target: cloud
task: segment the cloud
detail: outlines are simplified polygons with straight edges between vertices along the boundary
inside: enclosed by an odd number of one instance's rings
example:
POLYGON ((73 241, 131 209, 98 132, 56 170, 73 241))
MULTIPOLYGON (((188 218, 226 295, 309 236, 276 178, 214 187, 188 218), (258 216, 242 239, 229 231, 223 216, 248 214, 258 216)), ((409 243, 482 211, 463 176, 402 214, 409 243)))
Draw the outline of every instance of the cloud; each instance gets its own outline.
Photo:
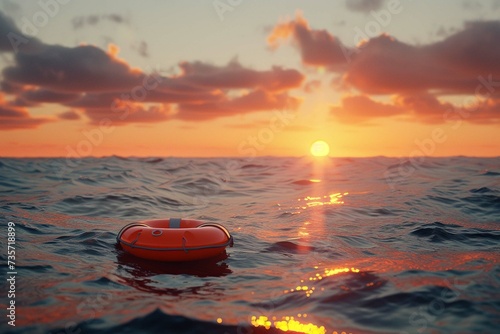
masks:
POLYGON ((325 30, 312 30, 309 25, 300 12, 297 12, 295 20, 287 20, 276 25, 267 38, 268 45, 273 49, 279 46, 282 41, 291 38, 295 45, 301 53, 302 61, 305 65, 318 66, 324 66, 333 69, 343 68, 347 63, 346 54, 351 51, 341 43, 339 39, 329 33, 325 30))
POLYGON ((342 98, 340 105, 331 107, 330 112, 332 117, 342 123, 349 124, 372 125, 374 120, 390 117, 396 117, 401 120, 410 121, 415 121, 426 124, 441 124, 447 121, 455 121, 458 119, 472 123, 479 124, 493 124, 500 121, 500 99, 495 99, 491 98, 483 101, 478 100, 469 105, 460 106, 447 102, 440 101, 437 97, 429 94, 418 94, 414 95, 405 95, 393 96, 391 103, 384 103, 376 101, 365 95, 349 96, 342 98))
POLYGON ((481 124, 500 124, 500 99, 495 99, 491 98, 486 100, 483 104, 474 109, 467 111, 470 113, 463 116, 470 122, 481 124))
POLYGON ((415 46, 401 42, 385 34, 372 38, 355 48, 347 48, 335 36, 324 30, 315 30, 310 28, 307 21, 298 13, 295 20, 277 24, 267 39, 270 46, 278 46, 281 40, 291 38, 300 51, 302 61, 305 65, 325 67, 343 74, 343 83, 364 93, 377 94, 386 94, 433 91, 450 94, 470 94, 476 91, 479 76, 487 77, 493 75, 493 81, 500 82, 500 43, 496 43, 500 38, 500 21, 470 22, 465 25, 464 29, 438 42, 421 46, 415 46))
POLYGON ((367 96, 361 95, 356 96, 347 96, 342 98, 340 106, 335 106, 330 109, 330 112, 332 116, 342 123, 351 124, 368 123, 375 119, 390 117, 405 114, 405 109, 399 106, 375 101, 367 96))
POLYGON ((297 109, 301 102, 299 99, 290 96, 286 93, 272 93, 261 90, 256 90, 246 94, 232 99, 228 99, 224 101, 212 103, 195 103, 179 104, 179 111, 175 118, 188 121, 203 121, 238 114, 259 111, 282 109, 297 109))
POLYGON ((82 29, 86 26, 93 26, 97 25, 102 22, 105 21, 111 22, 117 24, 128 24, 130 20, 119 14, 114 13, 110 14, 104 14, 96 15, 98 14, 83 15, 77 16, 73 18, 71 22, 74 30, 82 29))
MULTIPOLYGON (((471 97, 479 101, 500 96, 500 42, 500 21, 467 22, 461 30, 454 32, 437 42, 417 46, 402 42, 386 34, 371 38, 353 48, 344 46, 334 35, 325 30, 313 30, 301 15, 297 14, 296 19, 278 23, 268 36, 268 43, 272 48, 281 45, 282 41, 290 39, 298 50, 304 65, 326 68, 340 76, 336 83, 337 88, 344 91, 361 93, 363 97, 350 97, 342 101, 341 105, 333 108, 338 120, 346 122, 361 122, 365 118, 369 120, 374 118, 387 117, 399 114, 423 123, 444 123, 443 114, 448 109, 457 107, 447 103, 441 102, 439 97, 447 95, 462 95, 471 97), (367 97, 372 94, 401 96, 393 104, 381 104, 367 97)), ((484 107, 487 112, 474 114, 465 120, 471 122, 488 117, 496 120, 495 107, 484 107)))
POLYGON ((480 82, 479 78, 492 76, 492 81, 496 82, 500 81, 500 44, 493 42, 500 40, 500 21, 474 22, 467 24, 463 30, 439 42, 423 46, 412 46, 398 41, 391 37, 383 35, 368 41, 355 56, 344 77, 346 83, 366 93, 384 93, 429 91, 440 92, 444 94, 474 94, 480 82))
POLYGON ((5 81, 1 81, 3 82, 0 82, 0 88, 2 92, 9 94, 15 94, 22 93, 24 90, 24 86, 22 85, 17 84, 5 81))
POLYGON ((252 70, 244 67, 234 59, 225 66, 216 66, 201 62, 184 62, 179 65, 182 71, 180 78, 184 81, 193 85, 207 88, 230 89, 240 89, 257 88, 269 91, 281 91, 298 87, 302 83, 304 76, 296 70, 290 69, 284 69, 278 66, 273 67, 271 70, 263 71, 252 70))
POLYGON ((17 27, 12 19, 4 14, 1 10, 0 13, 0 52, 31 52, 38 49, 42 44, 39 40, 33 37, 29 37, 24 35, 17 27))
POLYGON ((22 36, 22 34, 16 26, 14 22, 11 18, 6 16, 3 12, 0 11, 0 51, 13 51, 12 36, 22 36))
POLYGON ((434 124, 444 123, 446 117, 446 113, 461 109, 448 102, 441 102, 435 96, 428 94, 416 94, 418 95, 402 96, 398 96, 395 100, 395 105, 410 111, 413 118, 418 121, 423 123, 434 124))
POLYGON ((77 120, 81 118, 79 113, 75 111, 71 110, 64 112, 58 114, 57 116, 59 119, 66 120, 77 120))
POLYGON ((79 98, 81 94, 77 93, 69 93, 54 91, 46 89, 37 89, 29 89, 24 91, 19 97, 27 101, 40 103, 44 102, 57 103, 61 103, 73 101, 79 98))
MULTIPOLYGON (((94 125, 106 117, 118 125, 159 122, 175 118, 187 120, 210 119, 289 106, 294 108, 301 102, 287 93, 292 89, 300 88, 305 76, 296 70, 275 66, 265 70, 252 69, 244 66, 235 59, 224 65, 216 65, 198 61, 179 63, 180 73, 165 76, 158 73, 147 74, 117 57, 118 47, 111 44, 107 52, 93 45, 82 45, 74 47, 46 44, 36 39, 28 39, 25 47, 14 50, 9 39, 4 38, 0 43, 0 51, 11 52, 14 60, 3 69, 1 87, 3 91, 11 96, 10 106, 18 108, 33 107, 45 102, 70 107, 73 111, 60 114, 55 119, 77 119, 81 111, 94 125)), ((103 19, 119 23, 127 23, 121 15, 82 15, 72 20, 76 30, 86 25, 98 25, 103 19)), ((20 33, 10 18, 0 13, 0 37, 10 32, 20 33)), ((148 56, 148 45, 143 41, 137 47, 142 56, 148 56)))
POLYGON ((84 110, 85 115, 90 119, 91 124, 98 125, 104 120, 109 121, 114 125, 124 125, 134 123, 154 123, 166 121, 172 118, 172 111, 170 106, 166 105, 157 105, 146 107, 144 105, 136 103, 124 103, 120 106, 118 106, 114 109, 107 108, 99 109, 97 108, 84 110))
POLYGON ((177 104, 176 113, 170 108, 155 109, 140 107, 131 91, 103 92, 87 92, 77 99, 64 104, 71 107, 83 109, 85 113, 94 123, 98 122, 98 118, 108 118, 120 124, 136 122, 146 122, 163 121, 174 118, 189 121, 199 121, 231 116, 237 114, 268 110, 288 108, 296 108, 300 104, 299 100, 288 95, 287 90, 294 88, 299 88, 304 78, 298 71, 274 67, 270 70, 260 71, 246 68, 234 60, 223 66, 218 66, 201 62, 184 62, 179 64, 182 73, 171 77, 163 77, 151 78, 151 83, 158 83, 154 90, 145 90, 139 101, 143 103, 157 103, 173 105, 177 104), (134 107, 121 118, 117 118, 116 111, 121 104, 133 103, 134 107))
POLYGON ((357 12, 369 13, 371 11, 380 9, 383 5, 384 4, 384 0, 345 0, 347 9, 357 12))
POLYGON ((15 54, 15 65, 6 67, 3 71, 4 80, 16 84, 40 86, 52 90, 68 92, 128 90, 141 83, 145 75, 137 70, 133 70, 128 64, 115 57, 113 46, 108 53, 94 46, 86 45, 72 48, 55 45, 43 45, 35 52, 19 52, 15 54))
POLYGON ((145 58, 147 58, 149 57, 148 44, 143 40, 133 45, 132 48, 137 51, 137 53, 141 56, 145 58))
POLYGON ((0 98, 0 130, 32 129, 52 120, 45 118, 33 118, 25 108, 12 106, 7 104, 4 100, 2 95, 0 98))

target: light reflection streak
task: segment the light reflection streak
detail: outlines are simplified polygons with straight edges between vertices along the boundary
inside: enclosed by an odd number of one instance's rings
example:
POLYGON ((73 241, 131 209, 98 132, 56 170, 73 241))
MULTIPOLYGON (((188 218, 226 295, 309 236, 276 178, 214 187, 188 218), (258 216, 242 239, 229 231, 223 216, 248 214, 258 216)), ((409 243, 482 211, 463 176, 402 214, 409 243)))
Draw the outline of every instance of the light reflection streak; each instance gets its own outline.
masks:
MULTIPOLYGON (((262 315, 258 317, 253 316, 251 320, 251 324, 255 327, 263 327, 269 330, 272 326, 284 332, 291 331, 300 333, 315 334, 326 334, 326 330, 324 326, 318 326, 309 322, 310 323, 303 323, 296 319, 292 316, 286 316, 281 318, 281 320, 274 320, 277 317, 273 317, 272 323, 268 317, 262 315)), ((306 313, 303 318, 307 317, 306 313)), ((302 316, 300 313, 298 316, 302 316)))
POLYGON ((348 192, 341 193, 339 192, 334 194, 312 197, 314 196, 308 196, 304 198, 299 198, 298 201, 301 202, 305 202, 305 205, 300 206, 295 209, 301 209, 305 210, 309 207, 321 206, 326 205, 339 205, 344 204, 343 197, 349 194, 348 192))
MULTIPOLYGON (((275 316, 269 317, 264 315, 254 316, 251 317, 251 325, 255 327, 262 327, 269 331, 272 327, 284 332, 291 331, 308 334, 327 334, 326 326, 314 324, 305 320, 309 316, 305 313, 303 314, 297 314, 297 317, 291 316, 283 316, 279 319, 275 316)), ((315 290, 315 286, 309 286, 304 282, 307 280, 313 284, 317 281, 336 275, 346 273, 359 273, 361 269, 345 267, 341 268, 325 269, 323 272, 314 274, 307 279, 302 279, 297 287, 283 291, 284 294, 293 293, 305 293, 306 297, 310 297, 315 290)), ((334 331, 331 333, 339 333, 334 331)))

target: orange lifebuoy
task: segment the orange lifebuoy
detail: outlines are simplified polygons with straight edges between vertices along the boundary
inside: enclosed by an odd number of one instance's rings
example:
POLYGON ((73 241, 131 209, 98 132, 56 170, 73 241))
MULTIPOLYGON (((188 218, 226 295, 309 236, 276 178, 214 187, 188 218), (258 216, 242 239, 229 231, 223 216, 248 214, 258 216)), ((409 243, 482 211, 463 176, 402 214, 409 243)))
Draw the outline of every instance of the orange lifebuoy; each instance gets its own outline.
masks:
POLYGON ((223 252, 227 246, 233 247, 233 238, 224 226, 214 223, 206 223, 195 220, 172 218, 171 219, 149 220, 127 225, 121 229, 117 236, 117 241, 122 247, 126 251, 138 257, 146 259, 162 261, 188 261, 204 259, 216 256, 223 252))

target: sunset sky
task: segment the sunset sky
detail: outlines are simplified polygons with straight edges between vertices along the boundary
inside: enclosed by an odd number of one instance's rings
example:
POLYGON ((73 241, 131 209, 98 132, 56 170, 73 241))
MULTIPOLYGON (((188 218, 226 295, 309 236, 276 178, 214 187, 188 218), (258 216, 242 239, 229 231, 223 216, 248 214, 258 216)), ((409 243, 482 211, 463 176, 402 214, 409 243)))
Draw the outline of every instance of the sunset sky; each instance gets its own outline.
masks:
POLYGON ((320 139, 330 144, 330 156, 395 156, 432 155, 499 156, 500 149, 500 0, 461 0, 421 1, 412 0, 269 1, 229 0, 191 1, 55 0, 25 1, 3 0, 0 4, 1 97, 0 102, 0 156, 32 157, 129 156, 250 156, 259 155, 306 156, 312 143, 320 139))

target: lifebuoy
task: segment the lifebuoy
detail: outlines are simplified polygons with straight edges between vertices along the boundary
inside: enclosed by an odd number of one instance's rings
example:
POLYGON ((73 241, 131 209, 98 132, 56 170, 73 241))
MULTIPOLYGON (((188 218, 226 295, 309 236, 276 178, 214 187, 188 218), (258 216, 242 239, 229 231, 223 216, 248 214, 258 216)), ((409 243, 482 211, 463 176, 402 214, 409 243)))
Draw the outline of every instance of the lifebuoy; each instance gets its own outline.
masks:
POLYGON ((187 219, 171 218, 172 219, 149 220, 136 223, 132 223, 125 226, 120 230, 117 236, 117 241, 122 247, 126 251, 138 257, 151 260, 166 261, 188 261, 204 259, 216 256, 224 252, 227 246, 233 247, 233 238, 225 227, 216 223, 205 223, 200 221, 187 219))

